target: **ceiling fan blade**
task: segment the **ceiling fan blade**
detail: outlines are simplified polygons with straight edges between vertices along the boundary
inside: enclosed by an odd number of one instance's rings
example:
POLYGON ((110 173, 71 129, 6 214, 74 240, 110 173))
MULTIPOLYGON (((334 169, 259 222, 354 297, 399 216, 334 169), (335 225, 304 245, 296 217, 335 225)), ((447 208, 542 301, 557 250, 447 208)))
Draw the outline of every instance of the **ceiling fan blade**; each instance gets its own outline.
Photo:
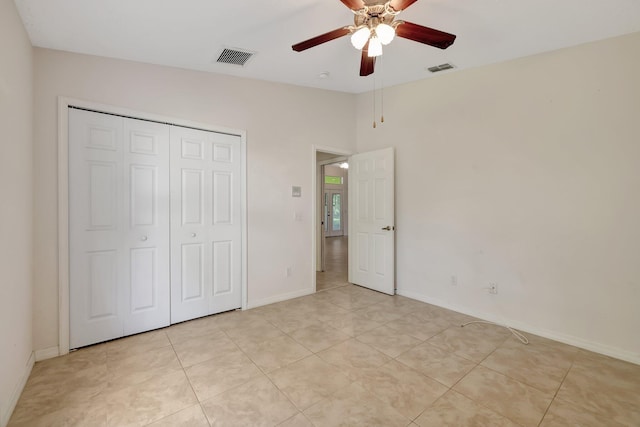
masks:
POLYGON ((398 12, 404 10, 410 6, 418 0, 392 0, 390 3, 391 8, 398 12))
POLYGON ((452 45, 456 38, 456 36, 448 33, 409 22, 403 21, 398 21, 399 24, 396 29, 396 35, 400 37, 422 43, 442 49, 445 49, 452 45))
POLYGON ((300 52, 310 48, 341 37, 350 33, 349 27, 344 27, 337 29, 293 45, 292 48, 295 51, 300 52))
POLYGON ((360 72, 360 76, 367 76, 373 74, 376 60, 376 57, 368 57, 368 47, 369 43, 368 41, 362 50, 361 61, 360 72))
POLYGON ((349 8, 353 10, 359 10, 364 8, 364 2, 361 0, 339 0, 349 8))

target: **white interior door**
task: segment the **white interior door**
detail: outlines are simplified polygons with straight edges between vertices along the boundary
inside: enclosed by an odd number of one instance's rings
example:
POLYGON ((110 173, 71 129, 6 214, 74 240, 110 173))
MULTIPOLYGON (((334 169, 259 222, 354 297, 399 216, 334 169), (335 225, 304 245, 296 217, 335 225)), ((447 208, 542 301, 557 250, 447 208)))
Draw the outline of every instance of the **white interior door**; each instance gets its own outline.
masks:
POLYGON ((173 323, 241 307, 241 245, 242 237, 241 214, 241 170, 240 137, 186 128, 171 127, 171 194, 171 314, 173 323))
POLYGON ((168 153, 169 126, 110 115, 74 109, 69 109, 69 233, 70 255, 70 347, 75 348, 146 330, 167 326, 169 322, 169 302, 168 153))
POLYGON ((349 282, 392 295, 395 293, 395 274, 394 175, 394 154, 393 147, 381 150, 358 154, 350 157, 348 177, 349 207, 349 282))

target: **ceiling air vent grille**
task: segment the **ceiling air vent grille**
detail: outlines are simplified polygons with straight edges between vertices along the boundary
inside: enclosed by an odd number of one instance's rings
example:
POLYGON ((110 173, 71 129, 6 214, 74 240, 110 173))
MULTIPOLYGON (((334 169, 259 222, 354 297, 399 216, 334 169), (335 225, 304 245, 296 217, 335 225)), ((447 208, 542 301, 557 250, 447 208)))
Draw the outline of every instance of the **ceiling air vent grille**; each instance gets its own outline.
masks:
POLYGON ((218 57, 216 61, 218 63, 222 63, 243 66, 250 60, 255 53, 250 51, 236 49, 224 48, 218 57))
POLYGON ((429 67, 428 70, 429 71, 433 73, 434 73, 446 70, 453 69, 454 67, 453 65, 449 63, 445 63, 437 66, 429 67))

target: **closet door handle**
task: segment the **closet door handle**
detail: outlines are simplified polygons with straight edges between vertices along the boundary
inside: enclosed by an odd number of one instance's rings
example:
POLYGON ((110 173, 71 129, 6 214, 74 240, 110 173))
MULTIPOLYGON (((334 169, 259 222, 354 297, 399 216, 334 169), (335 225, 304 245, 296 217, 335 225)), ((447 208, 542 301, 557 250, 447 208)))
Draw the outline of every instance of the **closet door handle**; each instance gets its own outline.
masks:
POLYGON ((194 238, 196 237, 196 233, 191 233, 191 237, 194 238))
POLYGON ((139 239, 142 241, 147 241, 148 239, 148 237, 147 236, 143 236, 139 239))

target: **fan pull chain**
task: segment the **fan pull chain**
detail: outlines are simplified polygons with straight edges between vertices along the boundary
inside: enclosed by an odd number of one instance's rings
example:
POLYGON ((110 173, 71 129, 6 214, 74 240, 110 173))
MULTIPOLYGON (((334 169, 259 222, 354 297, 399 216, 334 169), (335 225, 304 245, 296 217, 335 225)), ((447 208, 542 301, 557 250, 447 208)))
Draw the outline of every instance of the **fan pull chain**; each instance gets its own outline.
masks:
POLYGON ((383 73, 382 66, 383 61, 381 59, 379 69, 381 73, 381 84, 380 88, 381 94, 381 117, 380 122, 384 124, 384 77, 383 73))
POLYGON ((374 130, 377 126, 376 121, 376 95, 376 83, 375 76, 374 74, 373 81, 373 90, 372 94, 373 104, 373 126, 374 130))

